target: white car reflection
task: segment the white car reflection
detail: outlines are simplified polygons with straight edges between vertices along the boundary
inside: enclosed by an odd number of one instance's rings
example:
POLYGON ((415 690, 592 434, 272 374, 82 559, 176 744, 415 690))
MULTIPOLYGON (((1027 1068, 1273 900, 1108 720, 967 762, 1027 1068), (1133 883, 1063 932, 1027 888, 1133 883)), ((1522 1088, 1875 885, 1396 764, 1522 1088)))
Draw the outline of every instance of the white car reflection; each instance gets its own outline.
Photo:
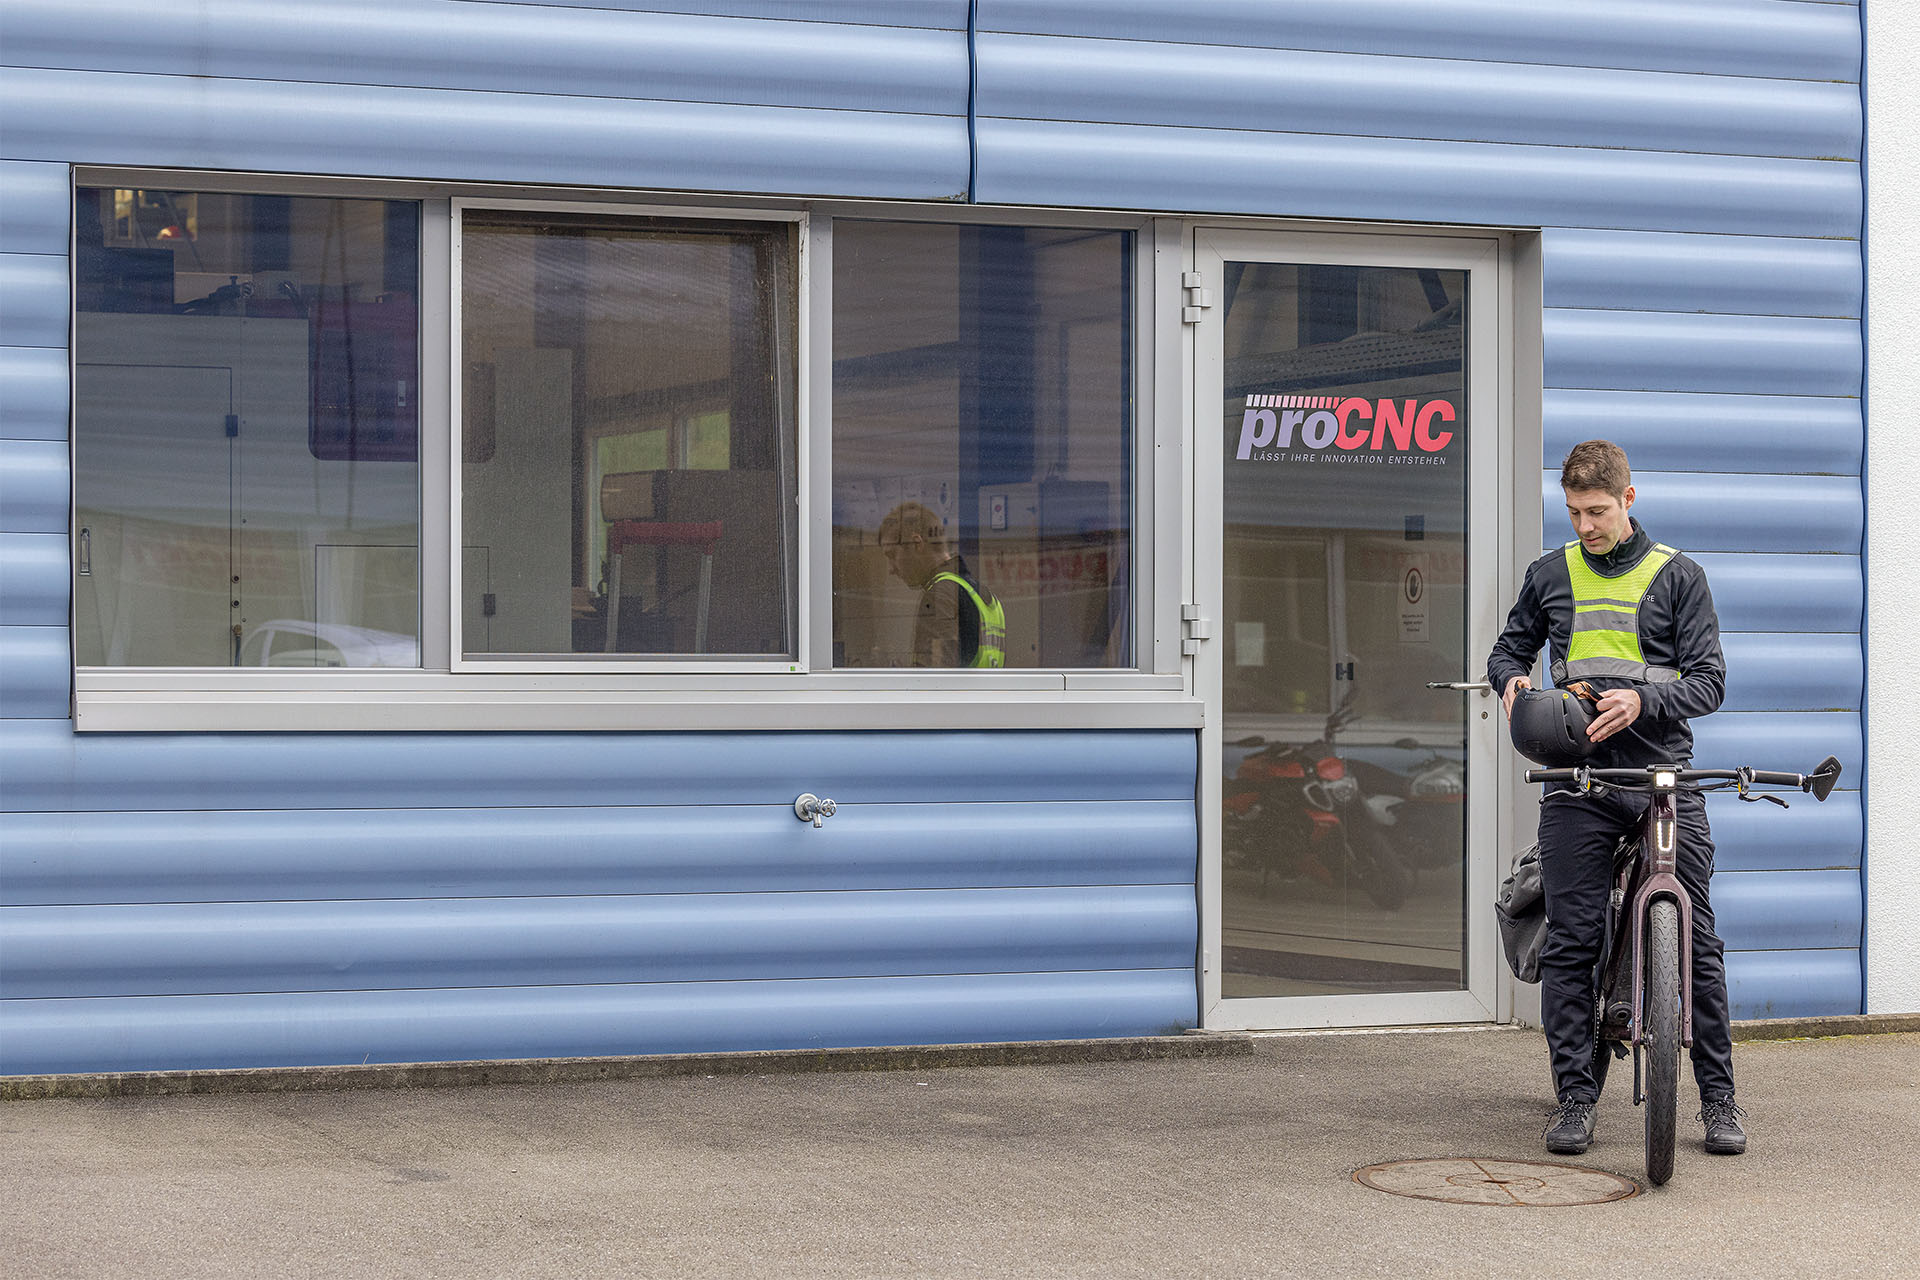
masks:
POLYGON ((241 651, 239 666, 348 668, 419 666, 419 644, 416 636, 345 624, 318 623, 295 619, 276 619, 258 625, 246 638, 241 651))

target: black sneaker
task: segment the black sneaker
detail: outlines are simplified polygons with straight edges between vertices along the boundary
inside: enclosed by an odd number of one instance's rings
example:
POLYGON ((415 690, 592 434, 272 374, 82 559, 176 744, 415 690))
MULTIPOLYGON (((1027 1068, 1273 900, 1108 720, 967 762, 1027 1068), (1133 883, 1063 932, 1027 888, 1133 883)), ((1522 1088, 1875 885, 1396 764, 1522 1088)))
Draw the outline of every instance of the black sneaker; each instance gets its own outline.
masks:
POLYGON ((1698 1117, 1706 1125, 1705 1149, 1708 1153, 1720 1155, 1739 1155, 1746 1151, 1747 1137, 1741 1124, 1747 1113, 1729 1097, 1705 1101, 1698 1117))
POLYGON ((1557 1154, 1584 1154, 1593 1141, 1596 1108, 1594 1103, 1569 1100, 1560 1102, 1549 1116, 1549 1123, 1543 1134, 1547 1151, 1557 1154))

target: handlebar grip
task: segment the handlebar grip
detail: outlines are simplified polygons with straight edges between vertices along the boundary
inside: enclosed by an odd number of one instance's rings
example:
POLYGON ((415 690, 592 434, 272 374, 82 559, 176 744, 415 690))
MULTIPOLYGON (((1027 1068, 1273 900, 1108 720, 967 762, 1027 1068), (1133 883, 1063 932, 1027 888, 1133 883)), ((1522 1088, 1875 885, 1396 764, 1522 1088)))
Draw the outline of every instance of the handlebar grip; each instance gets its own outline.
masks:
POLYGON ((1796 773, 1756 770, 1751 773, 1751 780, 1759 785, 1784 786, 1803 788, 1806 782, 1805 776, 1796 773))

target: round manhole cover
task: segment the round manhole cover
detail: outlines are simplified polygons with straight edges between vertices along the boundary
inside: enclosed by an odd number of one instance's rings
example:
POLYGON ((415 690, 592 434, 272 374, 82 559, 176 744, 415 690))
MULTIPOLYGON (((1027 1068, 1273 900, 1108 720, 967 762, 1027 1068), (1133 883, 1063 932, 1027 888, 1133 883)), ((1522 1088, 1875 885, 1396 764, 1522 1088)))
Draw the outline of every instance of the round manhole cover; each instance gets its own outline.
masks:
POLYGON ((1634 1181, 1595 1169, 1558 1163, 1464 1157, 1387 1162, 1358 1169, 1353 1176, 1357 1182, 1394 1195, 1456 1203, 1519 1207, 1561 1207, 1604 1203, 1634 1196, 1640 1189, 1634 1181))

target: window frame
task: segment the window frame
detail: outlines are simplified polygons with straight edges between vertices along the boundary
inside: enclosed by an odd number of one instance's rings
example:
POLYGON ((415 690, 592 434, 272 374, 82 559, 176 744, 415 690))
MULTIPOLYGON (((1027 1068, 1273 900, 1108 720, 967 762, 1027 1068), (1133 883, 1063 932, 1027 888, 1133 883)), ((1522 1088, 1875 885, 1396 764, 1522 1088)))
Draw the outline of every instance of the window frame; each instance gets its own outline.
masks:
POLYGON ((1181 395, 1191 354, 1177 304, 1188 220, 1122 212, 609 191, 76 167, 72 184, 418 201, 420 205, 420 668, 74 668, 74 723, 80 731, 553 731, 557 730, 1197 728, 1203 715, 1182 668, 1179 616, 1186 575, 1189 411, 1181 395), (795 272, 796 659, 497 660, 460 654, 460 322, 458 212, 469 207, 790 223, 798 227, 795 272), (832 229, 835 218, 963 225, 1055 226, 1134 232, 1132 283, 1131 568, 1132 665, 1124 668, 959 669, 833 668, 824 664, 832 649, 832 229))

